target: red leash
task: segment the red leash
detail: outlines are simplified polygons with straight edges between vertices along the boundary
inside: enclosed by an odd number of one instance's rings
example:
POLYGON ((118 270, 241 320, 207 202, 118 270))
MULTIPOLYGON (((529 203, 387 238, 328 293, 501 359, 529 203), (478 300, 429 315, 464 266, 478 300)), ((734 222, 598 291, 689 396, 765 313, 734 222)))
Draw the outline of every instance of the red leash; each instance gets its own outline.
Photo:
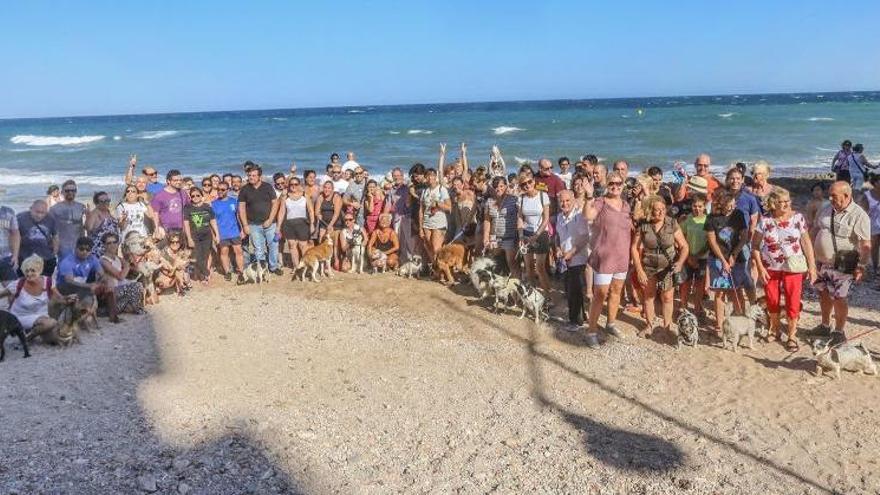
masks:
POLYGON ((830 349, 832 349, 836 348, 844 344, 852 341, 862 337, 871 333, 875 332, 877 329, 875 328, 856 335, 852 337, 845 339, 844 341, 837 344, 830 349))

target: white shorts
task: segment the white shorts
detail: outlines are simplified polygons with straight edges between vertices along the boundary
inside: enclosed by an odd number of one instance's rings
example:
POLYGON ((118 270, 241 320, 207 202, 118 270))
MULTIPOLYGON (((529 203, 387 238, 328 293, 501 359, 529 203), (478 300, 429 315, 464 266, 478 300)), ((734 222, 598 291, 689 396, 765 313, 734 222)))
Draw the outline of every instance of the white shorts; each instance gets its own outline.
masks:
POLYGON ((606 286, 611 284, 612 279, 617 280, 625 280, 627 276, 627 272, 623 272, 606 274, 595 272, 593 274, 593 284, 597 286, 606 286))

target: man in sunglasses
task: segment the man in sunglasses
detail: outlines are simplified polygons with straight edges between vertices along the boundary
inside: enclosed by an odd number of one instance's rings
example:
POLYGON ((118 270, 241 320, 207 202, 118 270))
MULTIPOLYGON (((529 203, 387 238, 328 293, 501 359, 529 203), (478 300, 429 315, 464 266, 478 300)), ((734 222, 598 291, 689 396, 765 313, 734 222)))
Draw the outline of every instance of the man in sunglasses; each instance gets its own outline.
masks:
POLYGON ((245 235, 250 236, 250 241, 253 247, 253 253, 255 261, 268 261, 269 270, 275 275, 283 275, 279 261, 278 243, 276 237, 279 206, 280 201, 277 197, 272 186, 262 180, 262 170, 259 165, 255 165, 247 171, 248 182, 241 190, 239 194, 238 215, 245 235), (268 246, 268 260, 265 258, 268 246))
POLYGON ((58 241, 56 226, 53 218, 49 216, 47 203, 43 200, 35 200, 28 211, 20 213, 17 218, 21 235, 20 262, 34 254, 42 258, 44 263, 43 276, 51 276, 57 263, 58 241))
MULTIPOLYGON (((709 155, 704 153, 699 155, 694 162, 695 170, 695 176, 707 180, 707 196, 710 201, 716 188, 720 187, 720 182, 712 176, 709 170, 711 165, 711 160, 709 155)), ((680 172, 683 177, 683 182, 676 192, 675 202, 683 202, 688 196, 688 187, 684 187, 688 183, 689 177, 682 166, 680 172)))
MULTIPOLYGON (((158 179, 158 171, 153 167, 148 165, 143 168, 142 173, 147 182, 146 190, 150 195, 151 197, 158 193, 162 190, 163 186, 158 179)), ((125 184, 134 185, 136 182, 133 175, 137 165, 137 155, 131 155, 129 162, 129 166, 125 178, 125 184)))
POLYGON ((87 211, 85 205, 75 200, 77 193, 76 181, 68 180, 61 185, 63 200, 50 208, 49 213, 53 218, 57 231, 59 245, 58 249, 59 257, 63 258, 74 252, 77 239, 84 235, 84 220, 87 211))

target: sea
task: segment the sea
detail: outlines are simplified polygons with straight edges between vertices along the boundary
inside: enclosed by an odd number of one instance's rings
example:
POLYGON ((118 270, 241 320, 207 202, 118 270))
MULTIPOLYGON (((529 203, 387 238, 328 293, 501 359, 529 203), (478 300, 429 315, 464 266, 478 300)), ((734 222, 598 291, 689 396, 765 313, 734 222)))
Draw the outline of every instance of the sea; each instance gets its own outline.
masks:
POLYGON ((48 118, 0 120, 0 203, 20 210, 44 195, 48 186, 71 178, 78 181, 81 199, 89 199, 94 191, 105 190, 118 200, 130 153, 138 155, 139 167, 152 164, 162 173, 173 168, 197 179, 212 173, 240 173, 246 159, 262 164, 265 172, 287 171, 294 160, 300 171, 307 169, 323 170, 331 154, 352 151, 371 175, 382 175, 395 167, 408 168, 415 162, 435 166, 440 142, 448 143, 450 158, 457 155, 459 142, 467 142, 471 166, 486 163, 491 145, 498 144, 509 167, 540 158, 576 157, 592 153, 607 162, 625 158, 636 171, 654 165, 669 171, 676 160, 691 163, 699 152, 710 153, 717 174, 736 162, 769 161, 776 176, 797 176, 828 171, 830 162, 843 139, 865 144, 865 155, 875 163, 880 155, 880 91, 860 92, 765 94, 403 105, 48 118))

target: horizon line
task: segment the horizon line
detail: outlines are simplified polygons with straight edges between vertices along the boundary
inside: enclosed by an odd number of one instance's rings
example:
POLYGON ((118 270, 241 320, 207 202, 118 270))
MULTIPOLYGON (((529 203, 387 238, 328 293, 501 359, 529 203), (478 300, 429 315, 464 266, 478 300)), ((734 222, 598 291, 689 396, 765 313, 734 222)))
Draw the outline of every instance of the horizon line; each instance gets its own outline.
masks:
POLYGON ((872 93, 880 90, 862 90, 808 91, 767 92, 717 93, 678 95, 646 96, 595 97, 591 98, 557 98, 539 99, 471 101, 447 102, 401 103, 345 105, 326 105, 291 107, 208 110, 144 112, 138 113, 122 113, 67 115, 36 117, 0 117, 0 122, 23 120, 76 119, 108 117, 128 117, 174 115, 209 114, 219 113, 312 110, 355 109, 365 107, 382 108, 410 106, 457 105, 479 104, 526 103, 600 101, 659 98, 693 98, 716 97, 751 96, 803 95, 856 93, 872 93))

